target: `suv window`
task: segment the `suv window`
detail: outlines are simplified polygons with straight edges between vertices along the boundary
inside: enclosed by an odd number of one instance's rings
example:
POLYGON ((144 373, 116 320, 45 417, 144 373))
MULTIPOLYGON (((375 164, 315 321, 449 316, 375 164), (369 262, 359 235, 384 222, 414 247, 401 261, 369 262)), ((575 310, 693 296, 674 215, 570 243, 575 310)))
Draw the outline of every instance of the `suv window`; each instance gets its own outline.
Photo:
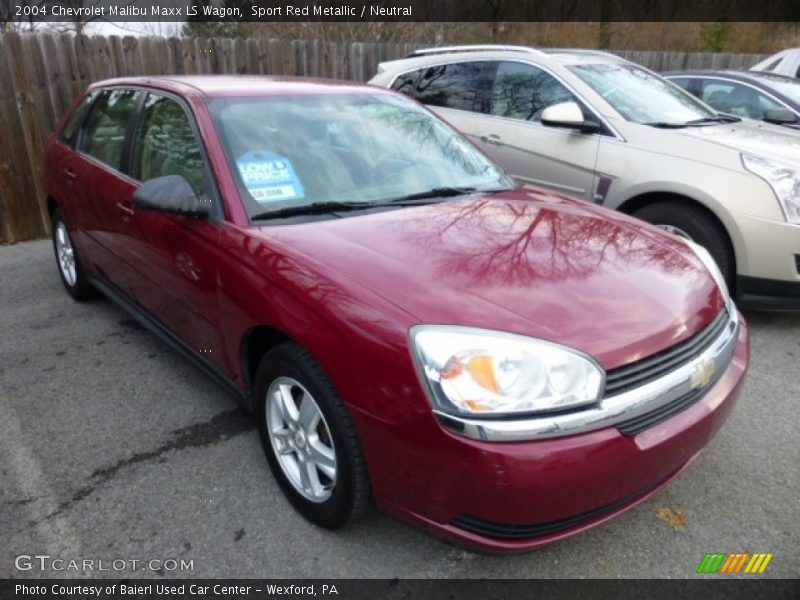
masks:
POLYGON ((81 143, 81 150, 117 170, 121 170, 123 152, 127 130, 139 96, 139 91, 118 89, 102 92, 88 117, 81 143))
POLYGON ((189 117, 179 103, 169 97, 151 93, 145 101, 142 119, 135 136, 135 140, 132 176, 140 181, 144 181, 165 175, 181 175, 187 180, 199 196, 204 190, 204 162, 201 150, 189 117))
POLYGON ((513 62, 501 62, 498 66, 492 88, 490 110, 491 114, 504 117, 529 121, 539 122, 543 110, 550 106, 564 102, 573 101, 582 106, 578 98, 553 76, 541 69, 529 64, 513 62))
POLYGON ((94 92, 85 97, 79 106, 75 110, 68 120, 61 132, 59 139, 70 147, 74 147, 80 127, 88 111, 97 95, 94 92))
POLYGON ((425 105, 435 106, 471 111, 475 109, 475 101, 478 88, 489 62, 467 62, 434 66, 420 70, 420 76, 416 86, 414 97, 425 105))
POLYGON ((781 108, 782 105, 760 92, 748 86, 730 81, 704 79, 701 85, 701 99, 719 111, 726 113, 758 120, 763 119, 767 110, 781 108))
POLYGON ((403 74, 397 77, 391 86, 392 90, 400 92, 410 96, 414 96, 414 89, 417 81, 420 75, 423 70, 419 70, 403 74))

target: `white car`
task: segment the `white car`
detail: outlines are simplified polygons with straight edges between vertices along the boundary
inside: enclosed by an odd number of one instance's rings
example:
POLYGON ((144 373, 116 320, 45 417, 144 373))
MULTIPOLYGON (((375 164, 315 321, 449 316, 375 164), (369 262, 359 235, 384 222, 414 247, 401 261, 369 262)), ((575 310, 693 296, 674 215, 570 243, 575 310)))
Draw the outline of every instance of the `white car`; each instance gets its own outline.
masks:
POLYGON ((761 71, 773 73, 800 79, 800 48, 794 48, 785 50, 773 55, 751 67, 751 71, 761 71))
POLYGON ((371 83, 409 94, 451 122, 519 180, 617 209, 704 244, 716 260, 742 305, 762 309, 800 309, 800 136, 790 130, 722 114, 651 71, 613 55, 596 51, 555 49, 546 51, 515 46, 462 46, 418 51, 404 59, 382 63, 371 83))

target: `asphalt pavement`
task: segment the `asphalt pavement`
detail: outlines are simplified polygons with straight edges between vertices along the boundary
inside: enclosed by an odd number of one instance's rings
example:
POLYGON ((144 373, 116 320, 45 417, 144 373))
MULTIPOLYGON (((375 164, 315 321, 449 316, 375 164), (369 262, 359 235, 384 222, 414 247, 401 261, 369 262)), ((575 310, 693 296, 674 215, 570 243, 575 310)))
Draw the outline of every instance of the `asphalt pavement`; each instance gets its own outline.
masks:
POLYGON ((752 363, 744 390, 732 417, 691 468, 659 494, 606 525, 537 551, 515 556, 482 555, 456 547, 373 510, 363 521, 345 531, 331 532, 314 527, 293 511, 270 475, 253 423, 227 393, 106 299, 78 305, 62 289, 48 240, 0 246, 0 577, 108 576, 125 577, 399 577, 572 577, 692 577, 705 552, 769 552, 775 555, 762 577, 799 577, 800 568, 800 315, 751 313, 752 363), (92 560, 93 571, 71 571, 69 560, 92 560))

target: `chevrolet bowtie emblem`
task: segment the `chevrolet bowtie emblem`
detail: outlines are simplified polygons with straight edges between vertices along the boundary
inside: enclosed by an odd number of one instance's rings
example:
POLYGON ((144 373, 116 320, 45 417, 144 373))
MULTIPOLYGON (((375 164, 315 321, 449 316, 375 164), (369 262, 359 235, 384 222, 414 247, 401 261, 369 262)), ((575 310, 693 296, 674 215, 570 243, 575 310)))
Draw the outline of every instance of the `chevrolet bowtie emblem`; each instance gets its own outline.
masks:
POLYGON ((713 360, 705 360, 696 366, 695 371, 691 377, 690 382, 693 389, 701 389, 708 385, 714 375, 716 367, 713 360))

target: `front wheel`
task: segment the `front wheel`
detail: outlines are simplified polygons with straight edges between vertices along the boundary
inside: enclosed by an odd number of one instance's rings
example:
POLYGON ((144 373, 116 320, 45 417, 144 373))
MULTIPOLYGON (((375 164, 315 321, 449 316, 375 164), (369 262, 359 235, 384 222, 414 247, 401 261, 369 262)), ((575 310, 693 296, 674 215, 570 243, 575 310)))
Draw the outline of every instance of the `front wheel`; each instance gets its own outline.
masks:
POLYGON ((263 357, 257 371, 254 392, 258 403, 257 408, 262 445, 272 472, 283 491, 296 510, 313 523, 329 529, 339 528, 363 515, 369 505, 370 489, 364 458, 355 430, 344 405, 324 371, 303 348, 293 343, 287 343, 274 348, 263 357))
POLYGON ((734 290, 735 274, 735 259, 726 233, 716 220, 703 209, 688 202, 658 202, 650 204, 632 213, 633 216, 659 227, 669 232, 689 239, 705 247, 714 259, 718 266, 730 290, 734 290))

